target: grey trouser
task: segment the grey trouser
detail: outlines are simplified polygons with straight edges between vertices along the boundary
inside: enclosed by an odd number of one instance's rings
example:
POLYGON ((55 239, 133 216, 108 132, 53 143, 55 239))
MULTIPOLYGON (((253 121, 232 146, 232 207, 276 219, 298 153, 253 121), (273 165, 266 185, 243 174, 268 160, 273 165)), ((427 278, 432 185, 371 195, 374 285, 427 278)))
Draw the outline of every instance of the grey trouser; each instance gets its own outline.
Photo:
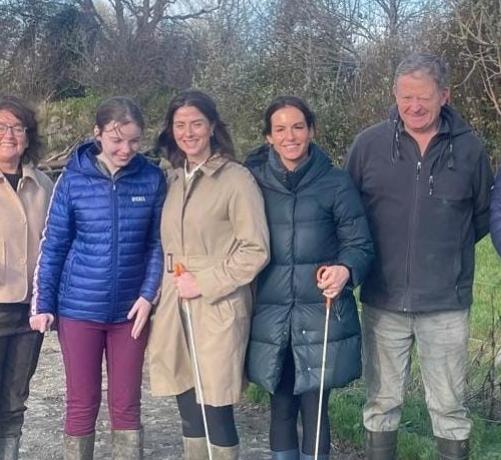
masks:
POLYGON ((465 376, 469 333, 469 311, 465 310, 427 313, 401 313, 364 306, 362 317, 364 361, 364 371, 367 388, 368 398, 363 411, 365 428, 371 431, 392 431, 398 429, 404 396, 405 384, 409 374, 411 350, 415 342, 425 391, 426 402, 431 419, 434 435, 443 438, 453 440, 463 440, 468 438, 471 430, 471 422, 464 404, 465 376))

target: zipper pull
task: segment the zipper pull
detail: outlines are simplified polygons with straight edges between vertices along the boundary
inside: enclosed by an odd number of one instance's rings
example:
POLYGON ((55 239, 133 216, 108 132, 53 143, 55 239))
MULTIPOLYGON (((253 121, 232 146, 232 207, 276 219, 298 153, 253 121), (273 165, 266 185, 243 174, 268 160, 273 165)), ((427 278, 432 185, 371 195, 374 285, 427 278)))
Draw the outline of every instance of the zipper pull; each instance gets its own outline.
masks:
POLYGON ((431 196, 433 195, 434 187, 434 182, 433 175, 430 175, 429 180, 429 195, 431 196))
POLYGON ((416 181, 418 181, 420 176, 421 170, 421 161, 418 161, 416 167, 416 181))
POLYGON ((336 316, 339 322, 340 320, 341 322, 341 318, 339 310, 338 302, 336 302, 334 308, 336 316))

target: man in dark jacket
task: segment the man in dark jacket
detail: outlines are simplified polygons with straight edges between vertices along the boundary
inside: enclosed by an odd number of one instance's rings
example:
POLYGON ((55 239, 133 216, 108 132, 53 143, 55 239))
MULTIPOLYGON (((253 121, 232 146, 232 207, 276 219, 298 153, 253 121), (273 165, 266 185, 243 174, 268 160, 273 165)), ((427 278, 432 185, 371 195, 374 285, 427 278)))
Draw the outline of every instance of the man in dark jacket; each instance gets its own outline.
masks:
POLYGON ((360 291, 363 304, 364 368, 369 398, 364 408, 364 422, 367 432, 367 458, 388 460, 394 458, 406 377, 409 369, 411 348, 416 344, 426 395, 426 399, 440 455, 444 459, 467 459, 471 423, 464 405, 465 368, 467 355, 469 308, 471 304, 474 266, 474 245, 488 232, 490 190, 493 180, 488 158, 480 141, 457 112, 448 106, 447 65, 439 58, 429 54, 413 54, 402 61, 397 69, 393 89, 397 104, 389 119, 366 129, 356 137, 347 159, 347 167, 360 191, 367 212, 376 250, 375 262, 360 291))

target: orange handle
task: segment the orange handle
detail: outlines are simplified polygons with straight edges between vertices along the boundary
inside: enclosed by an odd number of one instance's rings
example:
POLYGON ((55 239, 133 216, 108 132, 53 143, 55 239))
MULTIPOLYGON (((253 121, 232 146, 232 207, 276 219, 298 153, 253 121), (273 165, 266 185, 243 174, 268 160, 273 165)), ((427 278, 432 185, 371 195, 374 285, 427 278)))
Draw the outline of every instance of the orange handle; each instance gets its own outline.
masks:
MULTIPOLYGON (((328 268, 327 266, 320 266, 316 273, 317 282, 320 282, 322 279, 323 275, 328 268)), ((329 309, 331 308, 332 304, 332 299, 328 297, 325 297, 326 301, 326 308, 329 309)))
POLYGON ((180 263, 175 263, 174 266, 174 276, 177 277, 179 276, 186 271, 185 267, 180 263))

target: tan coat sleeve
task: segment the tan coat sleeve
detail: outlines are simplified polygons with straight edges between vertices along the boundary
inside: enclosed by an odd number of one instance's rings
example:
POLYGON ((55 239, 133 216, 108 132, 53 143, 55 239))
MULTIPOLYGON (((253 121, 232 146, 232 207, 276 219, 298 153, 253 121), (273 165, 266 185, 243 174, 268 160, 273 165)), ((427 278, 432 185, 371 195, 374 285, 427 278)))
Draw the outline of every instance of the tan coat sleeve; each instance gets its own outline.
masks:
POLYGON ((198 272, 194 274, 203 297, 210 304, 216 303, 222 298, 230 294, 240 287, 250 283, 267 263, 269 259, 269 233, 264 210, 264 202, 260 191, 254 179, 248 171, 241 168, 232 171, 232 185, 229 189, 229 216, 237 243, 235 250, 224 260, 209 268, 198 272))

